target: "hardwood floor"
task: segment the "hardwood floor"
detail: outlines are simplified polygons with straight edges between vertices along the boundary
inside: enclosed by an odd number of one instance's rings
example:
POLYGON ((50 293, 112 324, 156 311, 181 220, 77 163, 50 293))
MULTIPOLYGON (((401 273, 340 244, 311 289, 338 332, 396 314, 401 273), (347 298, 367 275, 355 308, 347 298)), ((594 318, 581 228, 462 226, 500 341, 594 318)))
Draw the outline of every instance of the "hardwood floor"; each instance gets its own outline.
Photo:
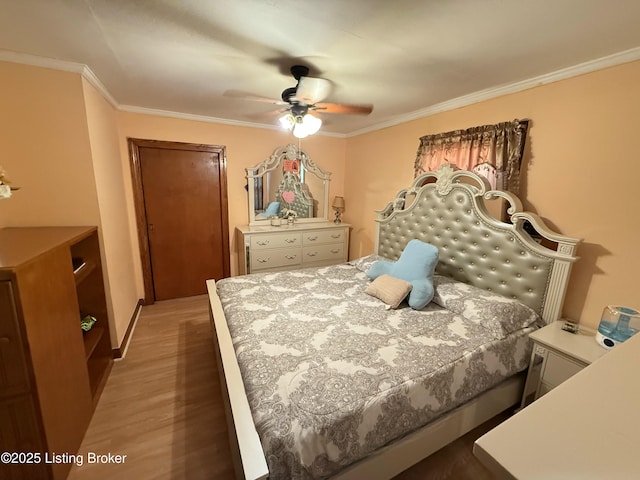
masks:
POLYGON ((72 468, 69 480, 132 479, 196 479, 232 478, 233 474, 218 376, 216 372, 206 295, 161 302, 143 307, 125 359, 115 363, 81 448, 85 461, 84 466, 72 468), (124 464, 86 464, 87 452, 127 455, 124 464))
MULTIPOLYGON (((137 480, 164 479, 234 479, 228 443, 224 411, 212 345, 212 335, 208 314, 208 300, 206 295, 160 302, 143 307, 125 359, 115 363, 80 450, 85 463, 81 466, 74 465, 68 480, 133 479, 137 480), (123 463, 87 463, 89 452, 101 455, 126 455, 123 463)), ((494 478, 475 458, 471 451, 474 440, 502 420, 504 416, 482 426, 399 475, 395 480, 410 480, 425 479, 488 480, 494 478)))

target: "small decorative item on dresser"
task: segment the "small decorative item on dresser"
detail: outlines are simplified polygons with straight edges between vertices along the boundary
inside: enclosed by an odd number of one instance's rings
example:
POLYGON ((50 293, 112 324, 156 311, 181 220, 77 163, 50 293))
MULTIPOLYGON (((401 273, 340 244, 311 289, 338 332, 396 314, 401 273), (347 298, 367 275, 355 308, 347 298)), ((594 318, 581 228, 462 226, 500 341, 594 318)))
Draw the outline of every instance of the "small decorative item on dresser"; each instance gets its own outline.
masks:
POLYGON ((268 218, 270 218, 270 222, 271 226, 278 226, 278 228, 281 224, 281 219, 276 215, 272 215, 268 218))
POLYGON ((295 210, 289 209, 285 212, 285 217, 287 220, 287 224, 289 225, 293 225, 297 217, 297 213, 295 210))
POLYGON ((341 223, 341 219, 340 217, 345 208, 345 202, 343 197, 341 196, 336 196, 333 201, 332 206, 334 208, 335 212, 335 218, 334 223, 341 223))
POLYGON ((10 198, 13 191, 19 190, 19 187, 11 187, 9 184, 9 180, 5 177, 6 173, 0 165, 0 199, 10 198))

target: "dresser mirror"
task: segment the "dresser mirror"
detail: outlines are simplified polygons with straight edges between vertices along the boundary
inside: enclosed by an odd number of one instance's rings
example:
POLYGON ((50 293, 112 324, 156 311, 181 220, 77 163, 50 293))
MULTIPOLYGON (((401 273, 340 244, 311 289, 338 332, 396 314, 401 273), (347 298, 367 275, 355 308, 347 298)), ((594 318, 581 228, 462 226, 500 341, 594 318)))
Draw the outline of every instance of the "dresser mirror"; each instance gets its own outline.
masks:
POLYGON ((276 148, 270 157, 253 168, 247 169, 249 200, 249 225, 263 225, 285 223, 288 217, 293 217, 296 223, 328 222, 328 207, 330 174, 315 164, 304 151, 292 144, 276 148))

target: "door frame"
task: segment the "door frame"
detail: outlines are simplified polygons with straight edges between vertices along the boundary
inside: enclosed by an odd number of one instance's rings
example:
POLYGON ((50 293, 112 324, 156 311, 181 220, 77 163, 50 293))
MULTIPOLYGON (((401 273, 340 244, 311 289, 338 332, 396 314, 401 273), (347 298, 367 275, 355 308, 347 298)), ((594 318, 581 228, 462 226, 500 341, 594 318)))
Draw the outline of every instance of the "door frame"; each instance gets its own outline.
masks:
POLYGON ((127 137, 129 147, 130 167, 132 178, 134 204, 144 287, 144 301, 147 305, 155 303, 148 232, 148 223, 146 213, 142 180, 142 172, 139 149, 143 147, 152 148, 164 148, 174 150, 190 150, 218 154, 219 164, 219 179, 221 194, 220 200, 222 221, 223 271, 225 277, 230 276, 230 257, 229 234, 228 203, 226 162, 226 146, 155 140, 143 139, 127 137))

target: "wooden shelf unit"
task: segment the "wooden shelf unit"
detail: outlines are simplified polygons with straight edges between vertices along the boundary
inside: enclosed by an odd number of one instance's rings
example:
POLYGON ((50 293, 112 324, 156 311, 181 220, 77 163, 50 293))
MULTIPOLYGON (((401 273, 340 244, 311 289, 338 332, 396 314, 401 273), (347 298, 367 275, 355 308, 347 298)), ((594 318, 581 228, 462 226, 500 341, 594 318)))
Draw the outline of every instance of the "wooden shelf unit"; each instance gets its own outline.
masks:
MULTIPOLYGON (((27 227, 0 229, 0 451, 33 452, 77 453, 113 362, 97 228, 93 227, 27 227), (87 313, 98 319, 90 332, 84 333, 79 323, 87 313), (81 266, 75 265, 72 259, 82 258, 81 266)), ((68 474, 71 464, 41 464, 33 465, 0 465, 0 478, 64 479, 68 474)))
POLYGON ((96 322, 90 332, 83 332, 83 338, 86 355, 87 366, 94 407, 98 399, 98 394, 104 386, 109 371, 108 367, 112 358, 112 349, 109 334, 108 317, 105 296, 105 292, 98 239, 97 234, 88 236, 69 246, 72 257, 81 258, 83 262, 82 266, 74 272, 80 320, 88 314, 96 318, 96 322))

